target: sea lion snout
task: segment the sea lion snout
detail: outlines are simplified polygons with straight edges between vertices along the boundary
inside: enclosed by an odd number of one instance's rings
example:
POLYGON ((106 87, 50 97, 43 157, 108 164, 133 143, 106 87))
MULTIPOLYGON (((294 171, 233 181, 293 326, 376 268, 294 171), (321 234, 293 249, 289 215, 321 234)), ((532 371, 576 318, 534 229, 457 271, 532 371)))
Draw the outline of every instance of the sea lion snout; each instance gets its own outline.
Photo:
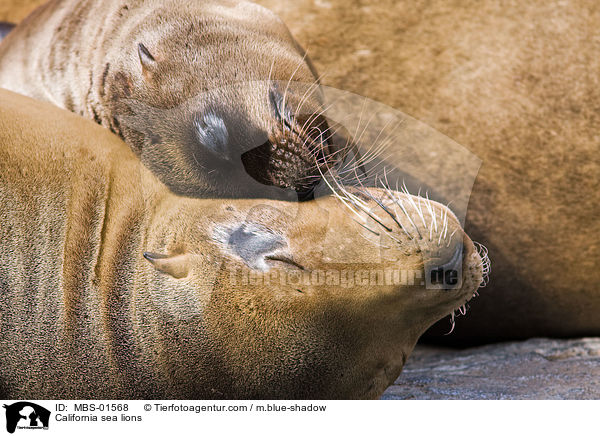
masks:
POLYGON ((449 247, 442 247, 446 249, 440 252, 439 256, 433 257, 425 261, 425 275, 429 280, 429 284, 433 286, 441 286, 442 289, 454 289, 461 286, 462 269, 464 256, 463 257, 464 246, 462 242, 458 242, 449 247))
MULTIPOLYGON (((489 260, 482 249, 481 255, 476 246, 465 233, 457 217, 445 206, 429 199, 387 189, 368 188, 354 192, 349 190, 340 193, 340 200, 344 201, 348 207, 362 217, 362 237, 381 247, 379 253, 382 261, 387 264, 394 264, 408 275, 414 278, 414 283, 419 284, 430 290, 455 291, 447 297, 463 304, 462 293, 469 299, 486 277, 489 267, 489 260)), ((355 250, 365 260, 370 256, 363 250, 355 250)))

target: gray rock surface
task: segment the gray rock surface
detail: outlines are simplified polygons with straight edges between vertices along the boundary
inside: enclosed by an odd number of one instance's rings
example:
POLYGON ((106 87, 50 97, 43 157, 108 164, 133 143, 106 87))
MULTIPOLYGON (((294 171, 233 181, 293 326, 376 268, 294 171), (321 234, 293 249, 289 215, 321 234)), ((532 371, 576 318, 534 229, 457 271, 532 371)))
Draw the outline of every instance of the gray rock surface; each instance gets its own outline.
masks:
POLYGON ((418 345, 410 357, 400 377, 385 392, 381 399, 600 399, 600 338, 589 338, 565 340, 543 339, 539 338, 520 342, 507 342, 462 350, 458 350, 418 345))

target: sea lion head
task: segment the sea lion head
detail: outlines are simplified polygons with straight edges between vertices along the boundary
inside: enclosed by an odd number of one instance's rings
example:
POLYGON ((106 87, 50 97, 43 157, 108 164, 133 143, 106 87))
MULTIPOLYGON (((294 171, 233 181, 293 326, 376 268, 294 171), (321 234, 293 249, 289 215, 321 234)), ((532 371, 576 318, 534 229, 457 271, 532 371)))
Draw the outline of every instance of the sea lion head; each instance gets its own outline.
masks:
POLYGON ((327 120, 323 117, 317 78, 307 55, 292 38, 286 26, 270 11, 249 3, 242 2, 230 7, 223 4, 214 10, 208 5, 197 11, 188 5, 183 13, 166 6, 145 19, 127 38, 132 42, 119 61, 120 66, 107 68, 110 85, 109 100, 118 119, 112 125, 142 156, 144 161, 176 194, 191 196, 246 197, 271 196, 283 189, 295 192, 302 198, 309 196, 313 187, 320 179, 320 168, 335 151, 327 120))
POLYGON ((227 398, 376 398, 395 380, 420 335, 434 322, 465 304, 474 294, 484 278, 486 263, 451 212, 441 204, 394 191, 371 188, 301 203, 255 200, 223 201, 218 208, 199 211, 197 207, 164 205, 165 214, 157 221, 148 239, 144 271, 161 290, 159 298, 143 295, 142 312, 159 320, 152 325, 172 326, 155 341, 162 357, 156 366, 169 373, 183 389, 172 394, 227 398), (438 286, 427 281, 428 273, 438 270, 457 272, 456 281, 438 286), (202 301, 195 314, 188 304, 180 301, 185 294, 202 301), (180 302, 163 305, 169 295, 180 302))

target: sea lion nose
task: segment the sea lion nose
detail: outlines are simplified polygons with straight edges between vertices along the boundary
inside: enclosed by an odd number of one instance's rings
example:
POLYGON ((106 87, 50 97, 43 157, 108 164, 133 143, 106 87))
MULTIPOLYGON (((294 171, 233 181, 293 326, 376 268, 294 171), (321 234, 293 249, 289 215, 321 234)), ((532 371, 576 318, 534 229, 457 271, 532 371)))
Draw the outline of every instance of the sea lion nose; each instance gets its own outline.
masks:
POLYGON ((445 270, 457 270, 461 268, 462 262, 464 245, 461 243, 456 246, 451 258, 447 262, 440 266, 445 270))
POLYGON ((426 264, 425 270, 427 286, 436 289, 445 289, 449 290, 461 287, 462 283, 461 281, 462 275, 463 255, 464 247, 463 243, 458 243, 450 250, 446 250, 426 264))

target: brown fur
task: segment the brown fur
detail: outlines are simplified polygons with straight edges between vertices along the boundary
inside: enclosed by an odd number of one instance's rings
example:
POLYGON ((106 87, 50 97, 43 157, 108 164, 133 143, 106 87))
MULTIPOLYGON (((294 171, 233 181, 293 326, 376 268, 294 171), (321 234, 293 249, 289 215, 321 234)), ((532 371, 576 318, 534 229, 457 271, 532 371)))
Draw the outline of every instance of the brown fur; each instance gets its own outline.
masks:
MULTIPOLYGON (((351 91, 389 105, 422 120, 463 145, 484 160, 472 192, 465 226, 466 232, 489 248, 493 269, 485 295, 473 301, 468 316, 458 318, 454 333, 446 337, 447 320, 434 333, 444 341, 468 343, 541 336, 567 336, 600 335, 600 219, 600 136, 600 8, 596 0, 540 1, 450 0, 416 1, 374 0, 358 1, 328 0, 321 2, 264 0, 259 3, 275 10, 290 26, 293 33, 309 51, 324 84, 351 91)), ((460 172, 461 161, 454 164, 460 172)))
MULTIPOLYGON (((458 317, 455 331, 443 340, 477 342, 536 336, 600 335, 600 269, 596 267, 600 256, 600 201, 598 137, 600 89, 600 12, 596 0, 533 2, 484 0, 480 1, 451 0, 417 1, 369 0, 349 3, 344 0, 329 0, 321 2, 261 0, 262 4, 274 10, 287 22, 297 39, 307 48, 326 85, 346 89, 390 105, 428 123, 470 149, 484 160, 473 190, 466 223, 467 232, 489 247, 494 267, 486 295, 473 301, 468 317, 458 317)), ((20 0, 9 13, 9 1, 1 18, 18 21, 25 13, 20 0)))
MULTIPOLYGON (((448 213, 448 234, 456 232, 454 239, 433 231, 433 239, 417 237, 417 229, 410 230, 409 216, 423 235, 432 232, 430 216, 420 225, 417 210, 391 218, 368 195, 384 199, 382 191, 373 188, 361 194, 371 213, 380 215, 381 225, 360 211, 352 215, 335 196, 302 203, 255 200, 190 199, 174 195, 147 170, 125 144, 105 129, 56 107, 2 90, 0 110, 0 397, 13 398, 376 398, 395 380, 422 331, 470 298, 482 279, 481 259, 453 216, 442 204, 429 203, 438 218, 448 213), (402 284, 355 283, 346 287, 341 284, 240 282, 235 276, 265 269, 270 273, 310 273, 317 270, 373 271, 384 268, 419 271, 440 263, 464 244, 462 286, 452 290, 427 289, 418 282, 402 284), (239 241, 257 237, 259 241, 276 240, 273 260, 239 241), (241 237, 233 234, 243 228, 250 230, 241 237), (356 223, 362 219, 370 231, 356 223)), ((397 199, 408 204, 409 196, 395 192, 397 199)))
MULTIPOLYGON (((183 0, 52 0, 33 11, 13 30, 0 46, 0 86, 65 108, 101 124, 121 136, 153 171, 176 193, 197 197, 254 197, 286 195, 263 185, 270 185, 306 193, 318 179, 317 163, 332 151, 329 145, 311 139, 311 123, 301 130, 306 118, 290 120, 301 137, 289 133, 275 111, 270 92, 277 94, 292 113, 303 94, 290 93, 283 99, 289 79, 311 84, 317 81, 311 63, 281 20, 268 10, 253 3, 235 0, 204 0, 192 2, 183 0), (224 122, 227 133, 219 146, 198 137, 196 123, 213 114, 224 122), (281 82, 279 87, 269 84, 268 79, 281 82), (155 117, 148 119, 148 107, 154 111, 155 117)), ((318 93, 313 93, 303 105, 304 113, 314 113, 319 107, 318 93)), ((315 126, 325 121, 317 118, 315 126)))

